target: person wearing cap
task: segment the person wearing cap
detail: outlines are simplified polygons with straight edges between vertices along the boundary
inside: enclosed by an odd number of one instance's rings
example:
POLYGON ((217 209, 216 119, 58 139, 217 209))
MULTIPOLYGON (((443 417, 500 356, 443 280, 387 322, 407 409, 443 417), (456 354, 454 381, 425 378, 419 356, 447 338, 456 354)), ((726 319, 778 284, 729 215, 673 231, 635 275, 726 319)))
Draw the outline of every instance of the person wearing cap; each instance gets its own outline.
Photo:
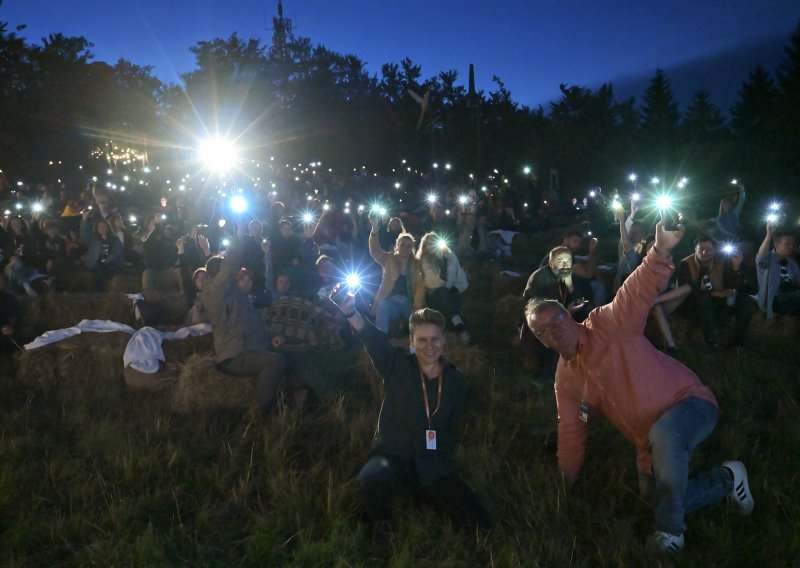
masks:
POLYGON ((360 339, 384 385, 384 397, 368 461, 358 475, 359 493, 376 536, 386 536, 390 529, 393 498, 420 490, 440 505, 458 527, 470 530, 490 531, 492 520, 476 495, 459 474, 454 455, 461 437, 460 424, 464 408, 465 385, 462 373, 443 356, 446 339, 446 321, 441 313, 429 308, 415 311, 409 318, 410 341, 415 353, 392 347, 386 335, 359 314, 355 307, 355 296, 335 289, 331 297, 360 339))
POLYGON ((574 321, 561 303, 554 300, 532 300, 526 307, 526 321, 534 335, 545 345, 560 354, 555 381, 558 416, 558 464, 568 482, 577 483, 583 465, 589 425, 603 415, 636 447, 640 489, 643 498, 653 503, 655 530, 646 543, 648 550, 655 553, 674 553, 684 547, 685 515, 727 498, 740 513, 749 514, 754 506, 745 467, 740 461, 729 461, 689 478, 689 463, 694 450, 712 433, 718 418, 718 404, 713 394, 690 369, 656 349, 643 335, 648 313, 674 268, 670 252, 683 236, 683 228, 668 232, 660 221, 656 228, 656 242, 642 262, 626 280, 611 303, 593 310, 582 324, 574 321))

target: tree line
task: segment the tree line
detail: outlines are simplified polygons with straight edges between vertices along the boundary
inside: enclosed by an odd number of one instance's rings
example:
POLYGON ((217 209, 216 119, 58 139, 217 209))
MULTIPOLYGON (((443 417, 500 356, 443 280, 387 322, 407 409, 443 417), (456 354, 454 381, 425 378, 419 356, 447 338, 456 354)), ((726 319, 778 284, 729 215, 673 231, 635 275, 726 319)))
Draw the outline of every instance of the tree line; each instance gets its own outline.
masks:
POLYGON ((533 109, 515 101, 500 77, 493 77, 493 90, 470 93, 459 81, 459 71, 449 70, 424 78, 421 67, 409 59, 383 65, 379 74, 370 74, 357 55, 337 53, 306 38, 291 38, 284 51, 237 35, 200 42, 190 48, 195 57, 195 69, 182 75, 180 84, 165 84, 153 75, 153 68, 121 59, 112 65, 94 60, 89 39, 53 34, 36 44, 23 37, 24 26, 12 30, 0 21, 0 168, 13 175, 38 177, 48 160, 84 163, 91 149, 111 138, 145 149, 152 158, 179 163, 205 134, 227 134, 254 156, 275 154, 288 161, 320 160, 332 167, 350 168, 362 165, 385 172, 404 159, 424 169, 435 160, 450 160, 460 172, 515 171, 529 164, 540 187, 548 185, 557 171, 563 195, 583 193, 589 186, 620 187, 631 170, 650 175, 691 177, 694 186, 718 197, 730 176, 739 176, 752 188, 765 193, 787 193, 800 183, 798 144, 800 137, 800 25, 788 40, 782 62, 774 71, 758 65, 743 81, 736 102, 727 114, 713 104, 706 90, 699 88, 682 113, 664 71, 657 69, 641 99, 616 100, 611 83, 595 89, 562 83, 560 100, 533 109), (430 95, 430 106, 419 125, 421 106, 407 91, 430 95))

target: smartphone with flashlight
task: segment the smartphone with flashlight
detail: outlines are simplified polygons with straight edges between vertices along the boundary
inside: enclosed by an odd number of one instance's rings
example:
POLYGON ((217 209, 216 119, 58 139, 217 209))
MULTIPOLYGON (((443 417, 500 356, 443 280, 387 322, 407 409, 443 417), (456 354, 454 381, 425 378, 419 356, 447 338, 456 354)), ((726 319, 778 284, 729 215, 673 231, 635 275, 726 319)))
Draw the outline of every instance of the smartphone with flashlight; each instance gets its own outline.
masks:
POLYGON ((679 227, 680 220, 681 214, 673 210, 669 209, 665 209, 660 212, 663 225, 665 230, 670 231, 677 231, 679 227))

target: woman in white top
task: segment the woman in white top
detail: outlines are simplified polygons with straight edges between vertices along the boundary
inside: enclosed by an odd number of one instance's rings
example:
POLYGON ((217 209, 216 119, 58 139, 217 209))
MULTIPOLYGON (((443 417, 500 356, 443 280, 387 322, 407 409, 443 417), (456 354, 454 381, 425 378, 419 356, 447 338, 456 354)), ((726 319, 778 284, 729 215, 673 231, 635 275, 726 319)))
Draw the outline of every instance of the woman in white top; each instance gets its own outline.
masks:
POLYGON ((425 297, 427 306, 444 314, 448 322, 448 326, 452 326, 463 344, 468 345, 472 344, 472 340, 461 314, 461 294, 468 288, 468 280, 467 275, 461 266, 455 253, 448 247, 447 243, 434 232, 429 232, 422 237, 417 255, 423 274, 426 292, 425 297))

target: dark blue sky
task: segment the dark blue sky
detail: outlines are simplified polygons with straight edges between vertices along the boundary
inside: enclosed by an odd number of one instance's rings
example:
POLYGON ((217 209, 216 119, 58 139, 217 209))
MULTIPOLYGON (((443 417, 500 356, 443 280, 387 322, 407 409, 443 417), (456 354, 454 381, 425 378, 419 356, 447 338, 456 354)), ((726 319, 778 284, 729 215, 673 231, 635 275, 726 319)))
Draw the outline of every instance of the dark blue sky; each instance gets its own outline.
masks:
MULTIPOLYGON (((762 40, 785 41, 800 21, 800 2, 793 0, 560 1, 498 1, 450 0, 406 1, 370 0, 285 0, 284 14, 293 20, 296 33, 339 52, 357 54, 372 72, 379 72, 381 64, 408 57, 422 66, 423 78, 448 69, 456 69, 465 84, 469 63, 475 63, 478 87, 490 91, 492 74, 502 78, 515 100, 534 106, 558 96, 559 82, 591 86, 628 77, 650 76, 658 66, 666 69, 762 40)), ((271 17, 276 13, 277 0, 133 0, 127 3, 110 0, 5 0, 0 7, 0 20, 28 26, 21 34, 37 44, 47 34, 60 31, 68 35, 82 35, 94 43, 95 59, 114 63, 120 56, 142 65, 154 65, 156 75, 164 81, 179 82, 179 74, 193 69, 194 60, 188 48, 199 41, 228 36, 234 31, 243 37, 259 37, 269 44, 271 17)), ((762 62, 769 67, 775 62, 762 62)))

